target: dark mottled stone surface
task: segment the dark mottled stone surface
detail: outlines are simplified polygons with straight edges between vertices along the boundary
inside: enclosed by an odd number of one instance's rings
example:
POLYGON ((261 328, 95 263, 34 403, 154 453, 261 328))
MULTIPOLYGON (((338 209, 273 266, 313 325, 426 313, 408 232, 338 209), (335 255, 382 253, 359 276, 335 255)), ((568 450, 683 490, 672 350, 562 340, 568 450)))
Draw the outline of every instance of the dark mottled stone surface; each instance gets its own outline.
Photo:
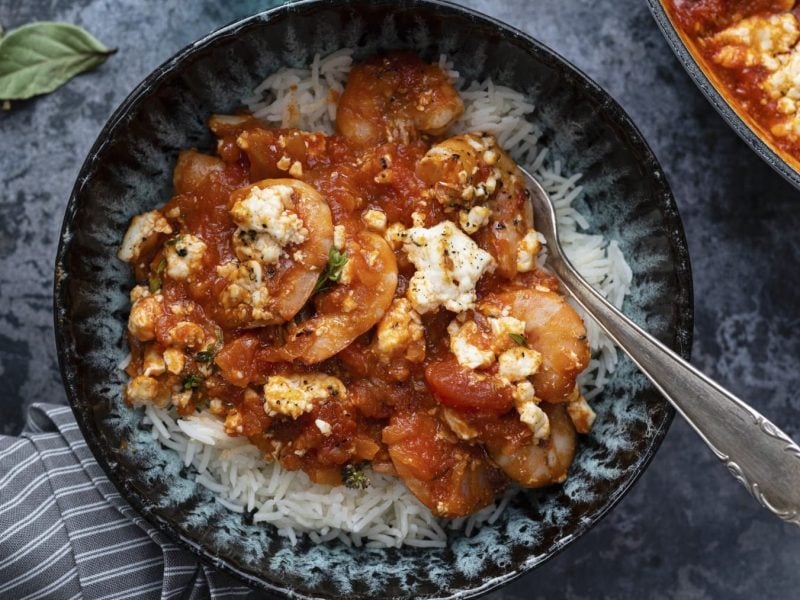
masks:
MULTIPOLYGON (((682 212, 693 261, 696 305, 694 363, 779 423, 795 438, 800 437, 800 401, 793 395, 800 382, 800 290, 797 279, 800 263, 800 195, 767 167, 724 124, 678 66, 642 1, 542 0, 473 0, 464 3, 514 24, 553 47, 609 90, 638 124, 664 166, 682 212)), ((65 20, 85 26, 108 45, 121 49, 106 66, 75 80, 51 96, 17 104, 0 117, 0 433, 17 432, 25 406, 36 400, 64 402, 53 341, 51 307, 52 265, 63 210, 80 163, 107 117, 138 81, 180 47, 207 32, 265 5, 266 1, 216 2, 73 0, 68 2, 0 0, 0 21, 8 29, 32 20, 65 20)), ((658 455, 635 488, 601 524, 559 556, 491 598, 752 598, 789 599, 800 595, 800 534, 763 512, 729 476, 686 425, 677 420, 658 455)))

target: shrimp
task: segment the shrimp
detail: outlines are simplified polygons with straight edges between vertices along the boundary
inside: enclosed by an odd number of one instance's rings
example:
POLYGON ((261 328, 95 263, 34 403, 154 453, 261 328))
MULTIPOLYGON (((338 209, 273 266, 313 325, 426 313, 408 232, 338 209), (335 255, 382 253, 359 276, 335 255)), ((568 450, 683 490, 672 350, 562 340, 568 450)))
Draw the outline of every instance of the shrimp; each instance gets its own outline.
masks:
POLYGON ((392 303, 397 285, 397 263, 393 252, 384 239, 373 233, 363 231, 348 240, 345 250, 347 261, 338 284, 329 291, 322 294, 316 299, 316 315, 309 319, 290 326, 286 343, 281 348, 271 349, 263 355, 266 360, 277 362, 298 360, 306 364, 315 364, 335 355, 380 321, 392 303))
POLYGON ((423 411, 395 413, 382 434, 382 440, 388 447, 389 454, 397 474, 416 497, 437 515, 451 518, 470 514, 490 504, 507 483, 506 477, 490 460, 481 446, 474 446, 458 440, 446 424, 436 416, 423 411))
POLYGON ((438 65, 428 65, 413 53, 398 52, 372 59, 352 69, 347 84, 338 104, 336 122, 337 130, 352 143, 359 147, 370 147, 386 141, 408 141, 417 138, 418 134, 441 135, 460 117, 464 109, 463 102, 447 76, 438 65))
POLYGON ((306 183, 292 179, 275 179, 261 181, 232 192, 230 200, 231 214, 239 227, 234 234, 233 247, 239 260, 223 263, 217 267, 217 275, 225 280, 218 298, 217 317, 226 327, 250 328, 284 323, 300 311, 312 293, 319 277, 326 264, 333 241, 333 225, 331 212, 326 202, 316 189, 306 183))
POLYGON ((542 363, 537 373, 531 377, 538 399, 554 403, 569 401, 574 391, 577 377, 588 365, 590 353, 585 326, 581 318, 559 293, 542 288, 536 289, 524 289, 487 295, 479 306, 480 311, 490 316, 501 315, 504 307, 510 307, 510 315, 525 322, 525 334, 528 345, 542 355, 542 363))
POLYGON ((327 155, 328 138, 320 133, 313 133, 291 129, 268 129, 255 127, 244 130, 235 139, 236 146, 248 157, 251 178, 279 177, 286 173, 301 180, 305 171, 329 163, 327 155))
POLYGON ((433 146, 417 164, 416 174, 433 189, 434 197, 447 209, 460 210, 459 220, 466 233, 477 233, 478 244, 496 259, 498 273, 508 279, 513 279, 519 271, 527 271, 533 267, 530 255, 538 252, 538 243, 529 251, 523 264, 517 259, 521 245, 533 227, 533 214, 521 174, 512 158, 499 146, 493 135, 477 132, 453 137, 433 146))
POLYGON ((509 450, 501 444, 487 444, 491 457, 507 476, 525 487, 532 488, 543 487, 564 481, 575 454, 577 434, 563 404, 551 404, 543 402, 539 405, 547 415, 550 423, 550 437, 540 441, 532 439, 525 444, 509 450))
POLYGON ((225 166, 224 162, 218 157, 203 154, 194 150, 185 150, 180 152, 173 175, 173 183, 176 194, 192 193, 198 191, 209 174, 223 170, 225 166))

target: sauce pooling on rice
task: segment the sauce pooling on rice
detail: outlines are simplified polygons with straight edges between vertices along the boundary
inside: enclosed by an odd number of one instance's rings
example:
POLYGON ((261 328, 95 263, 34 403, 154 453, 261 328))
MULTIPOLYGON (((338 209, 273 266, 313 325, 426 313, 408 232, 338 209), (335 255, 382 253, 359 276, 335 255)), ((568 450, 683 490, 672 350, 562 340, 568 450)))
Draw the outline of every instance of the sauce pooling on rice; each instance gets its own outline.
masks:
POLYGON ((539 239, 518 167, 491 135, 479 131, 448 137, 448 130, 463 112, 463 102, 442 69, 406 52, 374 57, 353 69, 338 104, 335 134, 271 128, 248 114, 211 116, 209 127, 218 140, 214 156, 187 149, 180 154, 174 173, 174 196, 165 206, 133 218, 118 255, 130 263, 139 284, 132 291, 128 328, 132 357, 125 397, 132 404, 172 405, 183 417, 204 410, 220 418, 229 436, 246 436, 265 456, 290 470, 303 469, 315 483, 367 487, 371 471, 401 478, 411 492, 440 517, 466 516, 490 504, 511 481, 530 488, 564 482, 575 451, 576 432, 588 432, 595 417, 575 382, 590 360, 585 325, 559 292, 557 281, 538 266, 539 239))

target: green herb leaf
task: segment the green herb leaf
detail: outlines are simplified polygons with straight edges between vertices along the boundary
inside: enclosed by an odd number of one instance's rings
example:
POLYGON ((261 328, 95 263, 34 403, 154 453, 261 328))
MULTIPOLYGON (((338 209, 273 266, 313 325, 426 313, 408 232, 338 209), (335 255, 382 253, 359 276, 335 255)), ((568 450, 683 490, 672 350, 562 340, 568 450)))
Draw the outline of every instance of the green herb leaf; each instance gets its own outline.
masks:
POLYGON ((207 363, 211 362, 214 358, 214 353, 211 349, 198 352, 195 356, 195 361, 203 363, 207 363))
POLYGON ((515 333, 509 333, 509 337, 517 344, 526 348, 529 348, 529 345, 524 335, 515 333))
POLYGON ((151 276, 148 280, 148 285, 150 293, 155 293, 161 288, 162 282, 160 278, 156 276, 151 276))
POLYGON ((107 48, 83 29, 66 23, 39 22, 25 25, 5 35, 0 42, 0 100, 19 100, 53 91, 77 75, 100 65, 117 50, 107 48))
POLYGON ((160 275, 163 271, 166 266, 167 262, 165 258, 162 258, 160 262, 158 264, 155 270, 156 274, 160 275))
POLYGON ((316 284, 312 293, 316 293, 326 288, 330 282, 338 282, 341 278, 344 266, 348 263, 348 259, 345 253, 341 253, 331 246, 329 253, 329 259, 327 264, 320 276, 316 284))
POLYGON ((352 489, 363 490, 370 486, 370 481, 364 472, 364 470, 367 465, 366 461, 359 464, 354 464, 350 463, 345 465, 342 470, 342 476, 345 486, 352 489))
POLYGON ((183 389, 188 391, 196 389, 203 383, 204 379, 203 377, 197 374, 189 374, 183 381, 183 389))

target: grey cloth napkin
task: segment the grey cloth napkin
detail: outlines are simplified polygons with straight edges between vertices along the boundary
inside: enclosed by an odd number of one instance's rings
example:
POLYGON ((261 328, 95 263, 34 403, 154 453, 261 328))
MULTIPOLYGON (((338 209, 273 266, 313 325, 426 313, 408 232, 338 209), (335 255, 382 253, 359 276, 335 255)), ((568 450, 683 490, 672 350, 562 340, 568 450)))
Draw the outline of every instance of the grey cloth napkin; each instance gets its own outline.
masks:
POLYGON ((38 403, 30 408, 25 429, 20 437, 0 436, 0 599, 87 599, 151 598, 155 599, 256 598, 258 594, 229 577, 199 562, 196 556, 175 545, 130 507, 106 477, 89 450, 69 407, 38 403))

